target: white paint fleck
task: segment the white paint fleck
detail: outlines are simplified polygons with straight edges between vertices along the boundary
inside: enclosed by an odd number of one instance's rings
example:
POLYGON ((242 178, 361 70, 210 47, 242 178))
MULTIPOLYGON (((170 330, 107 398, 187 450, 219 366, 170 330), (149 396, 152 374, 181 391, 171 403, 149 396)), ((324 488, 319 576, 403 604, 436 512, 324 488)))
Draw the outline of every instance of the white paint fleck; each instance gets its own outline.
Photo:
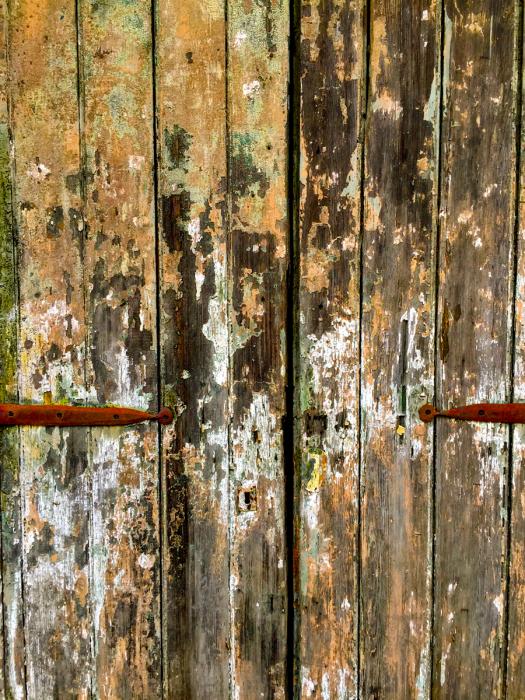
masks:
POLYGON ((145 157, 141 155, 129 155, 128 160, 128 166, 130 170, 134 171, 138 171, 142 170, 142 168, 145 162, 145 157))
POLYGON ((489 197, 494 191, 498 189, 498 183, 493 183, 489 185, 488 185, 483 193, 483 196, 485 199, 489 197))
POLYGON ((416 700, 426 700, 428 693, 428 687, 427 689, 428 682, 429 660, 429 647, 425 646, 421 651, 418 674, 416 681, 416 689, 417 691, 416 700))
POLYGON ((324 672, 322 676, 321 687, 322 700, 330 700, 330 684, 328 672, 324 672))
POLYGON ((473 215, 473 207, 472 207, 468 210, 466 210, 462 212, 458 215, 458 223, 463 224, 464 224, 468 223, 471 219, 473 215))
POLYGON ((403 111, 402 105, 398 100, 394 99, 390 93, 386 89, 382 89, 372 104, 372 110, 375 112, 379 111, 384 114, 398 118, 400 117, 403 111))
POLYGON ((191 240, 191 247, 192 253, 197 254, 197 247, 201 240, 200 220, 199 216, 194 218, 192 218, 188 224, 188 234, 191 240))
POLYGON ((152 554, 141 553, 138 559, 138 563, 141 568, 149 570, 154 566, 155 562, 155 558, 152 554))
POLYGON ((449 643, 445 652, 441 655, 440 670, 440 686, 444 686, 446 679, 446 664, 448 656, 450 652, 450 643, 449 643))
POLYGON ((28 176, 38 181, 43 181, 52 171, 44 164, 35 162, 30 164, 30 166, 26 172, 28 176))
POLYGON ((239 48, 242 44, 246 40, 248 36, 246 32, 244 31, 240 31, 236 33, 234 40, 234 47, 239 48))
POLYGON ((501 616, 503 607, 503 596, 501 593, 500 595, 494 598, 493 603, 496 608, 498 612, 498 615, 501 616))
MULTIPOLYGON (((116 382, 117 387, 114 399, 126 406, 141 408, 147 411, 151 398, 151 394, 143 390, 143 382, 134 382, 132 387, 130 380, 130 376, 137 375, 140 371, 140 366, 132 367, 125 347, 122 345, 115 353, 110 363, 105 363, 112 372, 116 382)), ((144 373, 146 369, 144 366, 144 373)))
POLYGON ((337 696, 338 700, 356 700, 355 694, 350 695, 348 688, 348 680, 350 677, 350 670, 346 667, 338 669, 338 675, 339 679, 338 686, 338 694, 337 696))
POLYGON ((358 195, 360 186, 360 176, 361 174, 359 164, 359 150, 357 147, 353 152, 350 161, 350 168, 348 173, 345 187, 341 193, 341 196, 353 199, 358 195))
POLYGON ((304 666, 301 668, 302 686, 302 691, 305 697, 312 697, 316 687, 316 685, 310 677, 310 669, 304 666))
POLYGON ((259 80, 255 80, 251 82, 243 84, 243 88, 242 86, 244 96, 249 98, 253 98, 256 94, 260 92, 261 85, 259 80))
POLYGON ((208 321, 203 325, 202 330, 204 336, 212 343, 213 349, 213 377, 216 383, 220 386, 225 386, 227 382, 229 362, 229 346, 228 329, 226 316, 225 305, 221 298, 226 288, 225 269, 224 263, 217 257, 214 257, 214 270, 217 293, 208 301, 208 321))
POLYGON ((429 97, 425 105, 423 114, 424 120, 430 123, 434 123, 436 117, 438 105, 438 85, 439 87, 438 76, 435 72, 433 79, 430 90, 429 97))
POLYGON ((196 299, 199 300, 201 295, 202 286, 205 280, 205 274, 199 270, 196 270, 195 274, 196 294, 196 299))

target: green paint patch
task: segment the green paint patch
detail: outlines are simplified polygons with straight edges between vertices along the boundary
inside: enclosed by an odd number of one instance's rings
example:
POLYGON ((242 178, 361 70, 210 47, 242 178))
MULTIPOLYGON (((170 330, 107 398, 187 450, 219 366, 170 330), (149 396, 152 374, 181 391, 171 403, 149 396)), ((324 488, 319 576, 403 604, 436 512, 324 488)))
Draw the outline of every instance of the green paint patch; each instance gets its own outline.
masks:
POLYGON ((175 412, 180 402, 177 391, 175 387, 171 385, 166 385, 163 390, 162 402, 164 406, 170 407, 175 412))
POLYGON ((2 341, 0 348, 0 400, 5 401, 16 400, 17 342, 16 288, 15 281, 15 260, 13 236, 8 135, 6 125, 0 125, 0 330, 2 341))
POLYGON ((188 170, 189 157, 188 153, 192 142, 192 136, 185 129, 175 124, 170 132, 166 127, 164 130, 164 141, 165 149, 168 159, 168 168, 171 170, 180 170, 186 174, 188 170))
POLYGON ((129 115, 135 113, 135 101, 133 95, 122 86, 116 85, 110 92, 107 97, 107 102, 114 129, 119 138, 123 138, 127 134, 131 135, 135 133, 135 129, 130 126, 131 122, 129 115))
POLYGON ((270 185, 269 179, 260 167, 257 166, 254 159, 254 151, 258 143, 258 137, 245 132, 246 133, 233 133, 232 138, 231 177, 231 188, 234 196, 241 197, 252 195, 264 199, 270 185))

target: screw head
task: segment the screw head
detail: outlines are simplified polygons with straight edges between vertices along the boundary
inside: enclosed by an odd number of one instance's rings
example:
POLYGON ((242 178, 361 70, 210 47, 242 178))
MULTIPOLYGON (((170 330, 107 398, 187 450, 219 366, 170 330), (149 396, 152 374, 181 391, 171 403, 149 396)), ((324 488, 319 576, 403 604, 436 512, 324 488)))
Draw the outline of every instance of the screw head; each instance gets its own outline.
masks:
POLYGON ((432 404, 428 403, 420 407, 419 411, 419 415, 420 419, 424 422, 431 422, 438 413, 432 404))
POLYGON ((167 425, 173 422, 174 416, 173 411, 169 408, 163 407, 157 415, 156 417, 159 423, 163 425, 167 425))

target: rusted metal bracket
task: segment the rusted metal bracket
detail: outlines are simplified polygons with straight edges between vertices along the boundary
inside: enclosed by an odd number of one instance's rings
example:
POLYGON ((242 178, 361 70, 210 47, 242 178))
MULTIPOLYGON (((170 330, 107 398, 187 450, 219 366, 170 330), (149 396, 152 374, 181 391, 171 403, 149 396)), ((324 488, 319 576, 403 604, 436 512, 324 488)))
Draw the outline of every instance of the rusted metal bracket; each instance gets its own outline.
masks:
POLYGON ((525 404, 517 403, 479 403, 440 411, 431 404, 424 404, 419 410, 419 417, 424 422, 430 422, 436 417, 441 417, 450 418, 458 420, 492 423, 525 423, 525 404))
POLYGON ((0 426, 61 426, 65 427, 80 426, 116 426, 129 425, 149 421, 157 421, 166 426, 173 421, 173 412, 168 408, 163 408, 156 414, 134 409, 118 407, 91 407, 60 405, 36 405, 0 404, 0 426))

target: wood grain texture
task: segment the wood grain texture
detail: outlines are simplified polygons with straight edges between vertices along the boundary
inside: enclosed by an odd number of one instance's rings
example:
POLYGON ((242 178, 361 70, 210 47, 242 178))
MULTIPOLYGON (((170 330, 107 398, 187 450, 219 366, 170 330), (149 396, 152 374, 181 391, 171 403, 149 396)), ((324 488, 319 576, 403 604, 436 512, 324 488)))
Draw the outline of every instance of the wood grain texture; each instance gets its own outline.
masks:
POLYGON ((230 467, 231 539, 230 571, 232 615, 232 694, 234 698, 284 698, 286 643, 286 581, 284 511, 283 419, 285 412, 286 352, 286 273, 288 262, 287 179, 287 97, 289 9, 286 0, 228 0, 228 147, 229 169, 228 194, 228 268, 231 381, 230 467))
MULTIPOLYGON (((9 311, 16 308, 14 266, 13 228, 11 214, 11 193, 10 189, 11 171, 9 156, 7 87, 7 62, 6 7, 4 1, 0 5, 0 170, 0 335, 10 336, 9 311), (4 293, 4 285, 7 289, 4 293)), ((6 691, 5 668, 5 643, 3 595, 3 528, 0 528, 0 555, 2 564, 0 568, 0 600, 2 604, 0 619, 0 696, 5 697, 6 691)), ((6 445, 6 437, 12 439, 13 431, 1 431, 0 436, 0 446, 2 457, 9 461, 9 449, 6 445)), ((4 522, 3 514, 4 508, 0 478, 0 524, 4 522)), ((16 322, 14 323, 15 339, 14 347, 9 348, 9 340, 6 349, 11 351, 11 356, 16 359, 16 322)), ((0 366, 4 367, 7 362, 13 364, 5 353, 1 359, 0 366)))
POLYGON ((163 610, 165 694, 171 698, 227 698, 230 683, 229 518, 228 393, 229 380, 226 221, 226 89, 225 8, 223 0, 199 3, 188 0, 158 0, 156 23, 156 96, 159 179, 158 213, 160 226, 162 383, 163 401, 176 409, 178 416, 174 425, 164 432, 162 451, 164 499, 163 508, 163 610))
MULTIPOLYGON (((436 405, 443 408, 482 401, 506 401, 509 397, 510 326, 508 313, 512 283, 515 168, 515 137, 512 118, 515 102, 513 75, 514 57, 515 2, 507 0, 496 3, 446 0, 444 22, 444 97, 438 311, 439 354, 436 405)), ((506 550, 503 511, 509 433, 506 426, 441 421, 437 423, 436 492, 435 609, 433 691, 435 697, 497 697, 501 680, 500 655, 504 617, 505 584, 502 580, 502 560, 506 550)))
POLYGON ((501 426, 444 420, 423 425, 416 411, 427 400, 442 408, 485 401, 525 400, 524 163, 518 188, 518 90, 523 87, 523 0, 297 0, 297 70, 289 95, 289 0, 0 0, 0 402, 123 405, 156 413, 160 403, 172 406, 177 418, 170 427, 46 428, 0 429, 1 538, 0 697, 13 698, 287 698, 287 660, 295 655, 292 696, 308 698, 520 698, 525 696, 524 429, 501 426), (285 491, 286 456, 295 449, 295 503, 285 491), (287 385, 294 380, 294 433, 287 436, 287 385), (297 217, 296 259, 291 258, 288 216, 297 217), (295 646, 288 650, 287 610, 294 604, 295 646), (295 600, 288 600, 287 572, 293 555, 295 600), (295 552, 287 551, 286 527, 294 527, 295 552), (294 100, 293 125, 287 125, 287 98, 294 100), (289 312, 291 273, 297 308, 289 312), (288 376, 287 358, 293 356, 295 377, 288 376), (507 482, 511 444, 513 482, 507 482))
MULTIPOLYGON (((155 212, 153 177, 153 82, 150 2, 145 0, 105 2, 80 1, 79 6, 82 108, 83 178, 87 226, 85 269, 90 361, 89 381, 93 399, 98 405, 113 403, 154 412, 157 407, 155 212)), ((93 472, 92 526, 90 535, 95 667, 94 693, 101 698, 157 698, 161 693, 159 505, 158 482, 158 428, 152 424, 126 428, 98 428, 91 431, 90 449, 93 472)))
MULTIPOLYGON (((9 3, 9 41, 11 74, 12 126, 16 172, 14 186, 19 244, 20 327, 19 344, 19 389, 21 401, 42 402, 47 395, 59 402, 81 401, 85 398, 84 367, 85 318, 82 283, 83 221, 79 184, 80 159, 77 92, 77 61, 74 1, 47 0, 36 4, 27 0, 14 0, 9 3)), ((23 533, 23 594, 26 650, 27 696, 36 698, 73 696, 86 698, 90 692, 91 648, 88 590, 88 546, 90 495, 87 468, 85 431, 25 428, 20 432, 23 533)), ((18 675, 23 675, 23 660, 17 657, 18 675)), ((21 597, 21 585, 17 579, 13 593, 21 597)), ((23 696, 21 677, 16 695, 23 696)))
MULTIPOLYGON (((511 498, 510 525, 510 547, 508 605, 508 628, 506 682, 506 695, 509 700, 516 700, 525 696, 525 426, 515 426, 513 430, 512 481, 509 485, 511 498)), ((521 43, 516 43, 516 62, 514 82, 522 96, 521 115, 515 110, 512 115, 517 125, 521 127, 521 133, 517 133, 521 149, 519 181, 515 183, 518 195, 516 216, 517 244, 514 330, 515 334, 514 381, 514 401, 525 402, 525 157, 525 100, 523 99, 525 87, 522 73, 525 48, 523 43, 524 37, 522 23, 521 32, 521 43)), ((522 11, 521 19, 518 14, 515 20, 525 22, 525 16, 522 11)), ((516 36, 520 39, 520 27, 516 25, 516 36)))
MULTIPOLYGON (((17 429, 3 429, 0 433, 1 472, 0 482, 1 542, 1 598, 2 604, 0 654, 1 659, 0 696, 16 698, 24 696, 24 657, 22 611, 21 537, 19 471, 19 434, 17 429)), ((0 240, 0 401, 17 400, 17 319, 16 263, 12 203, 12 182, 13 162, 10 154, 8 100, 7 27, 7 6, 3 1, 0 6, 0 240)))
POLYGON ((368 698, 426 698, 430 688, 431 550, 432 430, 420 422, 417 410, 426 397, 433 396, 434 299, 437 172, 437 140, 439 128, 439 4, 432 0, 403 3, 390 0, 379 0, 371 5, 370 63, 364 175, 364 232, 362 266, 362 432, 361 614, 360 629, 362 696, 368 698))
POLYGON ((360 249, 361 115, 364 79, 366 35, 364 17, 365 3, 360 1, 320 3, 316 0, 300 4, 300 131, 299 320, 295 409, 298 419, 296 444, 298 534, 296 544, 298 560, 297 585, 298 602, 297 693, 302 697, 349 698, 357 694, 357 620, 358 590, 357 575, 359 472, 359 385, 360 249))

